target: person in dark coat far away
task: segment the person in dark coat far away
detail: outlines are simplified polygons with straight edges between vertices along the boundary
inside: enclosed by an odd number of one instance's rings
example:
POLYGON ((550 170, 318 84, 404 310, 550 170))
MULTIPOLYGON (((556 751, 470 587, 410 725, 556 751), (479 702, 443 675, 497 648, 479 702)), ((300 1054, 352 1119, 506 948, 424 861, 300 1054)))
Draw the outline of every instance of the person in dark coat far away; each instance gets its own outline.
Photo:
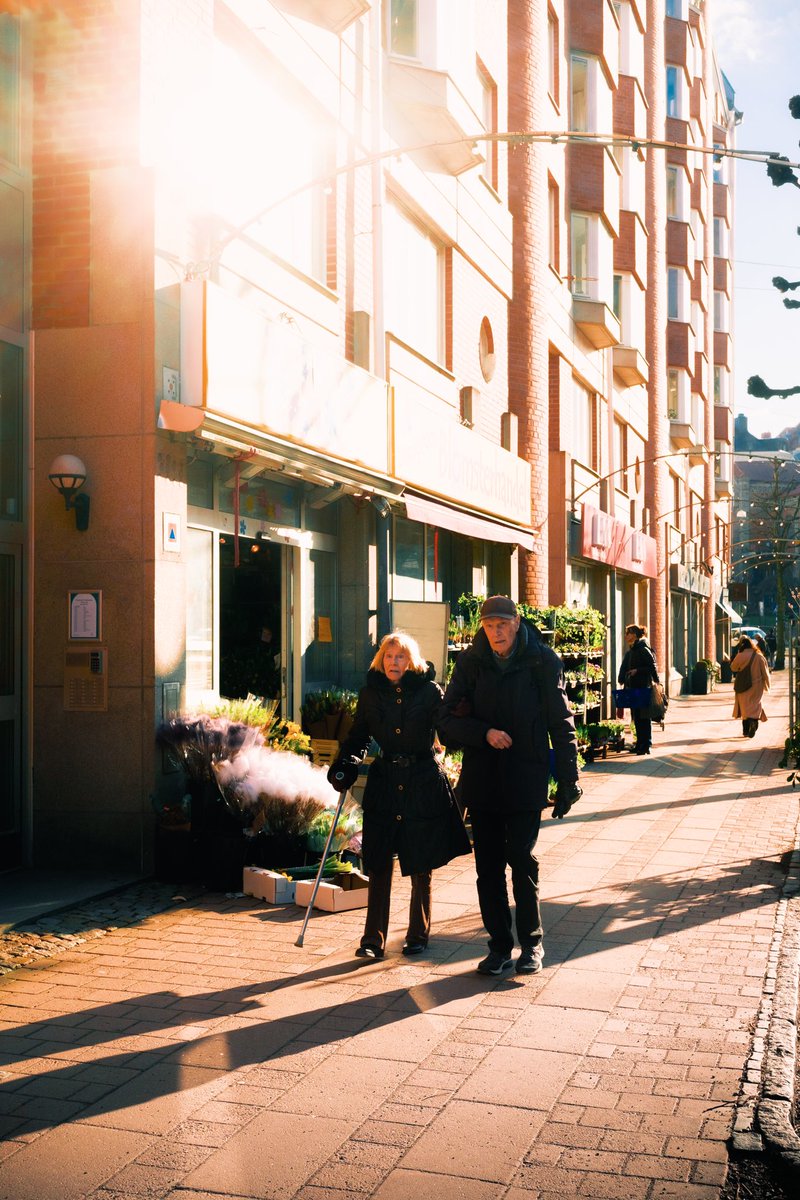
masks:
POLYGON ((409 955, 421 954, 427 946, 431 923, 431 871, 472 850, 450 783, 434 757, 435 726, 443 692, 434 681, 434 667, 423 658, 415 640, 398 630, 383 638, 369 669, 366 685, 360 692, 353 726, 327 776, 334 788, 342 792, 353 785, 372 738, 381 748, 369 768, 363 800, 362 858, 370 880, 365 930, 355 956, 373 959, 384 958, 389 919, 394 854, 398 856, 402 875, 411 875, 411 899, 408 929, 402 953, 409 955))
POLYGON ((491 596, 481 606, 481 628, 470 647, 460 653, 443 702, 439 729, 445 743, 464 746, 460 798, 469 811, 476 862, 478 895, 482 919, 488 934, 489 954, 478 965, 478 973, 499 976, 513 967, 514 934, 507 890, 506 867, 510 865, 515 907, 516 936, 521 948, 515 971, 526 974, 540 971, 544 951, 539 899, 539 863, 533 852, 539 832, 542 810, 547 806, 550 742, 554 749, 558 782, 554 817, 563 818, 582 793, 578 785, 577 746, 574 723, 566 695, 561 659, 544 643, 534 625, 521 619, 511 598, 491 596))
MULTIPOLYGON (((622 660, 617 681, 625 688, 650 690, 653 683, 660 683, 654 655, 647 641, 647 627, 631 624, 625 628, 625 639, 627 650, 622 660)), ((649 715, 649 699, 647 706, 630 709, 635 731, 634 753, 642 755, 651 754, 652 738, 652 721, 649 715)))

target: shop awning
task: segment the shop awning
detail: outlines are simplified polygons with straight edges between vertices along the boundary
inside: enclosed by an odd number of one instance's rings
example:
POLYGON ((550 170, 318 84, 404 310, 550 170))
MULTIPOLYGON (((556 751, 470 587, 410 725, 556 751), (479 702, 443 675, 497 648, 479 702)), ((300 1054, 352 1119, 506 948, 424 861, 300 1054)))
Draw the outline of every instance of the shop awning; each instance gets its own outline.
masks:
POLYGON ((538 552, 538 536, 533 529, 492 520, 467 510, 454 508, 426 499, 410 496, 406 493, 402 498, 408 519, 435 527, 441 528, 473 538, 518 545, 529 551, 538 552))
POLYGON ((732 623, 738 625, 742 624, 742 618, 728 602, 722 599, 717 599, 717 608, 722 612, 730 619, 732 623))

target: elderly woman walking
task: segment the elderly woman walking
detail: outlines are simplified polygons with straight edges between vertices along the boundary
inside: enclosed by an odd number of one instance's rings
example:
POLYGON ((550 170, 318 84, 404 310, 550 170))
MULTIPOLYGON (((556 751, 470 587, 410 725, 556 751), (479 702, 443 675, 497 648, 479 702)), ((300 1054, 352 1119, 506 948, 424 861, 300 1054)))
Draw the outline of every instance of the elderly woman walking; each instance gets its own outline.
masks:
POLYGON ((442 696, 432 665, 425 660, 415 639, 397 629, 384 637, 371 663, 365 685, 360 692, 353 726, 327 776, 335 790, 343 791, 352 786, 373 738, 380 748, 369 768, 363 800, 362 856, 370 881, 365 929, 355 957, 377 960, 384 958, 388 932, 394 859, 397 854, 402 875, 411 876, 411 896, 408 927, 402 953, 411 957, 426 951, 431 925, 431 872, 459 856, 471 853, 471 846, 449 782, 434 755, 436 727, 442 696))
POLYGON ((766 659, 748 636, 743 636, 738 643, 736 655, 730 664, 734 679, 734 701, 733 718, 742 720, 743 735, 750 738, 754 737, 760 721, 765 723, 768 719, 762 705, 763 694, 770 689, 770 674, 766 659))

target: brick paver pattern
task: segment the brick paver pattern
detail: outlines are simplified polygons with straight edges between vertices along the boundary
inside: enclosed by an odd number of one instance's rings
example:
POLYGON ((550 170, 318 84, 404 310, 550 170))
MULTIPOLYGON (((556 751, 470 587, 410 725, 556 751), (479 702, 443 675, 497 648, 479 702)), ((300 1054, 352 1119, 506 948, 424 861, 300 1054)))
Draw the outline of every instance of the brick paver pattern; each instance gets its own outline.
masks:
POLYGON ((585 795, 563 823, 545 818, 540 844, 546 955, 541 975, 492 980, 473 971, 485 951, 471 859, 461 859, 435 874, 433 938, 426 956, 408 961, 400 955, 409 888, 398 877, 388 957, 380 964, 353 959, 364 911, 313 915, 303 949, 294 946, 303 913, 237 896, 201 895, 94 936, 57 945, 54 955, 7 971, 0 984, 0 1200, 207 1200, 219 1196, 242 1200, 342 1200, 353 1195, 393 1200, 436 1194, 438 1200, 553 1200, 557 1197, 716 1200, 725 1177, 728 1137, 762 993, 786 856, 794 846, 799 803, 777 765, 787 724, 785 677, 778 676, 767 706, 771 719, 752 740, 742 739, 727 686, 709 696, 674 700, 651 757, 613 756, 585 770, 585 795))

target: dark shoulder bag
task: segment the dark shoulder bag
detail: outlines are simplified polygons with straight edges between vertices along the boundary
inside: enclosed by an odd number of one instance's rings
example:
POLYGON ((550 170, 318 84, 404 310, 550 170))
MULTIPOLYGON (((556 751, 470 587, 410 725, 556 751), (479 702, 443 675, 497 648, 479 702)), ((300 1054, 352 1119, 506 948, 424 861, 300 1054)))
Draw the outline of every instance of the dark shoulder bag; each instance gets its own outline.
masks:
POLYGON ((752 666, 752 657, 745 667, 734 673, 734 693, 741 693, 751 689, 753 685, 751 666, 752 666))

